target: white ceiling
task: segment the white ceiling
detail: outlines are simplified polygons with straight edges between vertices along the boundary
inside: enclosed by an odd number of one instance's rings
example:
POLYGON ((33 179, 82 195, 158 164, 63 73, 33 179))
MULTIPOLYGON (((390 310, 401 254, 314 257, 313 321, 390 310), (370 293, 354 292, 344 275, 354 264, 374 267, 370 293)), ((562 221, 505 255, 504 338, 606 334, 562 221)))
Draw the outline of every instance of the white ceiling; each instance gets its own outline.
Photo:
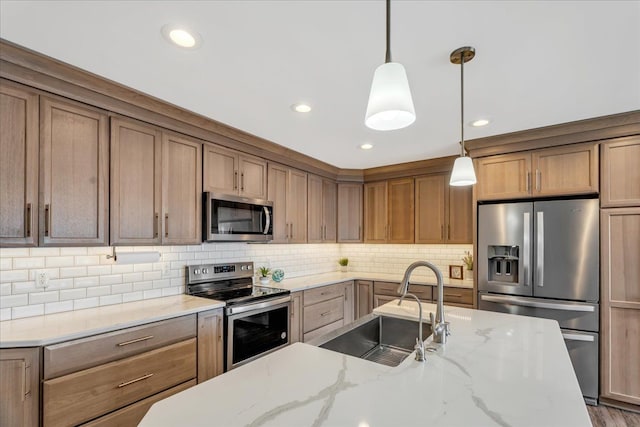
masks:
POLYGON ((406 66, 418 118, 410 128, 380 133, 366 128, 363 121, 373 70, 384 61, 385 1, 358 1, 0 1, 0 33, 1 37, 342 168, 363 168, 457 154, 459 137, 460 67, 449 63, 449 52, 465 44, 476 47, 476 58, 465 67, 466 121, 488 116, 493 122, 485 128, 466 127, 465 134, 468 139, 640 109, 640 1, 414 1, 392 0, 392 59, 406 66), (161 35, 161 27, 168 23, 185 24, 199 32, 205 41, 200 49, 188 52, 168 44, 161 35), (314 108, 307 116, 292 112, 289 105, 303 101, 314 108), (364 142, 374 143, 374 150, 362 151, 357 147, 364 142))

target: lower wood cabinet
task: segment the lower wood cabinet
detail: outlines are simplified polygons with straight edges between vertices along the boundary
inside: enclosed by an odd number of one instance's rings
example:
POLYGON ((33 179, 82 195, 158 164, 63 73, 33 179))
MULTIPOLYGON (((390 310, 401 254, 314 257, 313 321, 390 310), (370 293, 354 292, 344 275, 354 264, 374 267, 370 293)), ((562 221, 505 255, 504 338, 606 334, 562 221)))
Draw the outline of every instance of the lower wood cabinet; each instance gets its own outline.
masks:
POLYGON ((290 342, 291 344, 302 341, 302 335, 303 328, 302 324, 303 320, 303 291, 291 293, 290 325, 290 342))
POLYGON ((200 383, 223 373, 224 371, 224 343, 223 308, 198 313, 198 349, 197 347, 198 375, 197 382, 200 383))
POLYGON ((354 283, 355 301, 356 310, 355 313, 355 319, 358 319, 372 312, 374 305, 374 294, 373 281, 359 280, 354 283))
MULTIPOLYGON (((473 308, 473 289, 466 288, 450 287, 445 286, 444 291, 443 300, 445 305, 456 306, 466 308, 473 308)), ((434 286, 433 293, 433 301, 437 301, 437 297, 438 293, 436 288, 434 286)))
POLYGON ((0 349, 0 427, 34 427, 39 425, 39 414, 40 394, 39 390, 40 366, 40 348, 18 348, 14 349, 0 349))
POLYGON ((353 321, 355 308, 354 299, 353 281, 344 282, 320 287, 304 291, 303 296, 304 305, 303 316, 303 339, 305 342, 309 340, 323 335, 353 321))
MULTIPOLYGON (((445 286, 444 291, 443 300, 445 305, 456 306, 466 308, 473 308, 473 289, 445 286)), ((377 307, 400 297, 396 289, 398 289, 399 283, 391 282, 375 281, 373 288, 373 308, 377 307)), ((417 296, 422 302, 437 302, 438 293, 437 286, 409 284, 409 292, 417 296)))

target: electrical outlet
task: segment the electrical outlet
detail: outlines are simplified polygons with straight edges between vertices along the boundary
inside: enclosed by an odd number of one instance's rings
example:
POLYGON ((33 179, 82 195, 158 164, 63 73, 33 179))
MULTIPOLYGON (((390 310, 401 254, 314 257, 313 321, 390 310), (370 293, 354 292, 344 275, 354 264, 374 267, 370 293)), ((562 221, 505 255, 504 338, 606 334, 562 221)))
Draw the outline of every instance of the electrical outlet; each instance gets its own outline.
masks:
POLYGON ((169 262, 165 262, 164 264, 163 262, 163 267, 162 272, 163 276, 168 276, 171 274, 170 269, 170 264, 169 262))
POLYGON ((37 285, 38 287, 47 288, 49 284, 49 276, 47 272, 38 272, 37 275, 37 285))

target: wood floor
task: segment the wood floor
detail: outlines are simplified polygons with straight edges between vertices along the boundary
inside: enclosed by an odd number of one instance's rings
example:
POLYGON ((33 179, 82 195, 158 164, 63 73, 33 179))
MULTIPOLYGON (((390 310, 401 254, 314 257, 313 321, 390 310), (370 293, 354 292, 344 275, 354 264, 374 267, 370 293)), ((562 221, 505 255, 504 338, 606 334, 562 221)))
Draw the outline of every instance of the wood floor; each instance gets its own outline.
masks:
POLYGON ((640 414, 603 405, 600 405, 596 407, 587 405, 588 412, 592 421, 593 427, 636 427, 640 426, 640 414))

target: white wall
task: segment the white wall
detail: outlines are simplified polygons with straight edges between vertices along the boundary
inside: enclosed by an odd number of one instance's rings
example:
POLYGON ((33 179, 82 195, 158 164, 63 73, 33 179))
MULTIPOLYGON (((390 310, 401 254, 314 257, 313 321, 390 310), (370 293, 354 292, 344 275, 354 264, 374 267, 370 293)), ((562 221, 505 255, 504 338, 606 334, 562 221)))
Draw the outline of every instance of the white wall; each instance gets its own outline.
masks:
MULTIPOLYGON (((290 277, 336 271, 338 258, 345 256, 350 259, 350 270, 364 272, 402 273, 408 264, 419 259, 430 260, 440 267, 445 277, 448 277, 448 264, 462 265, 463 252, 472 250, 471 245, 382 245, 360 244, 299 244, 295 245, 227 243, 188 246, 116 247, 117 252, 157 250, 163 254, 159 263, 120 265, 105 257, 114 251, 111 247, 47 248, 0 248, 0 320, 6 320, 179 294, 184 292, 185 265, 242 261, 253 261, 256 266, 266 265, 272 268, 283 268, 286 277, 290 277), (47 273, 49 279, 47 288, 38 287, 36 279, 39 273, 47 273)), ((415 277, 426 274, 427 269, 418 269, 415 277)))

